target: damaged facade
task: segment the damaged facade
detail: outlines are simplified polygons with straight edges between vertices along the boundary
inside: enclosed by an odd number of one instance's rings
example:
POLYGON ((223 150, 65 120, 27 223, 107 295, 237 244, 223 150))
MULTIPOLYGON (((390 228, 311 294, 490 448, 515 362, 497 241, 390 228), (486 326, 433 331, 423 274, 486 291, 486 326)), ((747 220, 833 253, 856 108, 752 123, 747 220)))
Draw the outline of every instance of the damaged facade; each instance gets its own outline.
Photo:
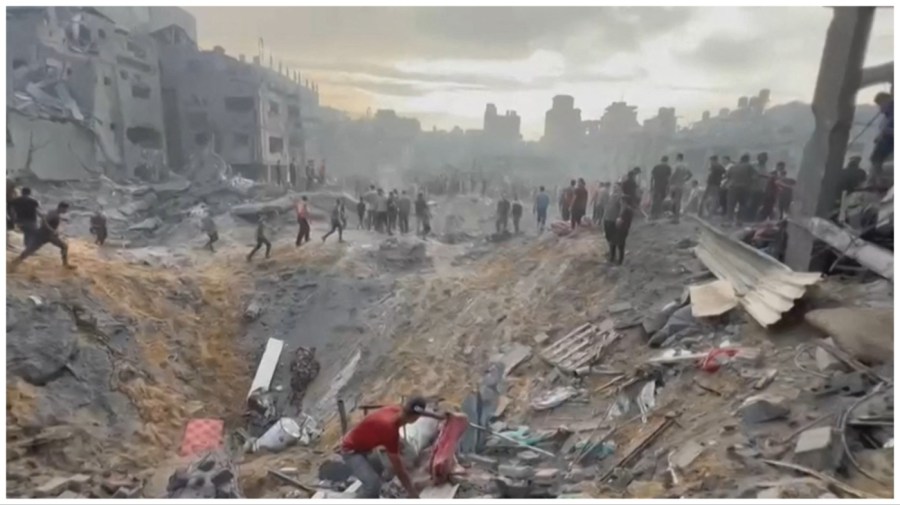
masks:
POLYGON ((58 160, 62 163, 40 167, 47 177, 55 179, 78 179, 82 170, 129 178, 142 170, 158 171, 165 167, 165 144, 157 51, 152 39, 146 34, 132 33, 116 25, 111 19, 92 8, 48 7, 44 8, 11 8, 7 10, 7 101, 10 118, 8 125, 12 146, 8 151, 9 173, 14 174, 30 169, 27 163, 38 149, 55 151, 46 161, 58 160), (45 124, 46 121, 71 123, 72 127, 64 130, 74 132, 71 138, 53 136, 43 143, 38 143, 49 129, 57 133, 64 131, 45 124), (86 134, 93 137, 93 153, 85 153, 84 144, 86 134), (71 162, 73 155, 81 167, 71 162))

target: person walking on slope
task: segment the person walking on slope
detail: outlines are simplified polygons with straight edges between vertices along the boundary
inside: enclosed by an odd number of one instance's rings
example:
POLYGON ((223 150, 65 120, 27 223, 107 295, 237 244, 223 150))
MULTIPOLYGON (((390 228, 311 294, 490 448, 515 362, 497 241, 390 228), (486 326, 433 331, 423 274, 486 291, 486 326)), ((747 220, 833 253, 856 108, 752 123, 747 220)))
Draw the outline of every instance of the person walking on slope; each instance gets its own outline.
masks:
POLYGON ((22 187, 20 195, 14 198, 9 203, 13 211, 15 223, 23 233, 23 239, 24 245, 26 248, 38 229, 39 202, 31 196, 31 189, 27 187, 22 187))
POLYGON ((563 221, 570 221, 572 204, 575 197, 575 190, 576 182, 573 178, 570 183, 570 186, 563 191, 560 198, 561 216, 563 221))
POLYGON ((586 214, 588 199, 588 193, 585 180, 579 177, 577 186, 573 191, 573 195, 571 207, 571 226, 573 230, 582 224, 582 219, 586 214))
POLYGON ((614 212, 609 212, 609 205, 604 213, 605 219, 609 219, 613 216, 617 215, 615 223, 615 249, 612 256, 612 261, 620 265, 623 263, 626 243, 635 211, 638 207, 639 203, 637 177, 640 172, 640 168, 636 167, 628 173, 625 179, 621 184, 622 195, 620 201, 618 213, 614 212))
POLYGON ((373 452, 379 448, 384 448, 394 473, 405 489, 409 498, 418 498, 418 493, 400 457, 400 431, 403 426, 414 423, 422 416, 438 419, 446 417, 426 411, 426 399, 416 396, 406 401, 404 405, 393 405, 380 408, 365 416, 361 422, 347 433, 341 441, 340 452, 343 460, 350 468, 353 474, 362 484, 356 494, 356 498, 379 498, 383 482, 377 467, 377 455, 373 452))
POLYGON ((377 232, 391 234, 390 230, 388 227, 388 197, 384 194, 384 190, 382 188, 378 188, 376 198, 376 203, 375 210, 376 208, 375 228, 377 232))
POLYGON ((22 262, 41 248, 48 243, 52 244, 60 249, 61 255, 62 263, 65 268, 73 268, 68 262, 68 248, 66 243, 59 237, 58 228, 64 214, 68 212, 70 205, 66 202, 60 202, 56 209, 50 211, 43 218, 41 223, 30 237, 27 245, 20 255, 11 262, 9 269, 10 272, 15 271, 22 262))
POLYGON ((616 182, 611 193, 605 203, 603 225, 604 234, 607 241, 609 250, 607 256, 607 260, 612 263, 617 261, 620 241, 618 227, 621 214, 623 197, 622 182, 616 182))
POLYGON ((365 220, 366 214, 366 203, 362 195, 359 195, 358 202, 356 207, 358 218, 358 229, 364 229, 366 224, 365 220))
POLYGON ((550 201, 550 197, 545 190, 545 186, 540 186, 539 191, 535 197, 534 206, 534 212, 537 218, 537 226, 540 234, 543 232, 546 225, 547 213, 550 201))
POLYGON ((201 221, 201 230, 208 236, 208 240, 204 247, 208 249, 212 252, 215 252, 214 243, 218 241, 219 238, 216 225, 208 210, 201 221))
POLYGON ((496 233, 506 232, 508 229, 508 221, 510 209, 510 203, 504 194, 498 202, 497 208, 496 225, 496 233))
POLYGON ((270 257, 271 243, 266 237, 265 220, 264 216, 260 214, 256 232, 256 244, 247 257, 248 262, 252 261, 253 256, 264 246, 266 247, 265 256, 266 260, 270 257))
POLYGON ((104 244, 108 234, 107 229, 107 219, 100 207, 90 218, 90 233, 95 236, 95 242, 98 246, 102 246, 104 244))
POLYGON ((338 198, 334 207, 331 212, 331 230, 322 237, 322 242, 324 243, 330 235, 337 231, 339 236, 339 242, 343 242, 342 236, 343 228, 343 224, 345 221, 344 210, 344 206, 341 198, 338 198))
POLYGON ((388 234, 392 235, 397 225, 398 209, 398 198, 396 190, 392 190, 389 194, 387 202, 387 224, 388 234))
POLYGON ((520 221, 522 217, 523 213, 523 207, 516 195, 512 204, 511 211, 515 235, 520 233, 520 221))
POLYGON ((309 219, 308 198, 303 196, 296 206, 296 212, 299 229, 297 237, 295 242, 295 246, 298 247, 302 245, 304 241, 309 242, 310 240, 310 233, 311 229, 309 219))

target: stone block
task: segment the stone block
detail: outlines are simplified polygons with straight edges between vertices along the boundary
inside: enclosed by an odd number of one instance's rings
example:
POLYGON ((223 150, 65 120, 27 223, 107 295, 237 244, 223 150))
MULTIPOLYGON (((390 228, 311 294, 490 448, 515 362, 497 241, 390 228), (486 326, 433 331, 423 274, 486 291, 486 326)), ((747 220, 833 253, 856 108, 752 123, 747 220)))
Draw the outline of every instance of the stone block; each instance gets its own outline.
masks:
POLYGON ((55 477, 36 488, 34 492, 35 497, 39 498, 44 497, 57 496, 68 488, 70 481, 70 477, 55 477))
POLYGON ((747 398, 743 404, 739 407, 738 412, 744 423, 753 424, 786 418, 790 412, 790 408, 787 405, 786 400, 782 397, 771 395, 756 395, 747 398))
POLYGON ((537 334, 533 337, 533 338, 535 345, 541 346, 542 345, 549 340, 549 336, 546 332, 542 332, 537 334))
MULTIPOLYGON (((820 347, 816 347, 815 354, 815 359, 817 367, 821 372, 844 371, 848 370, 846 364, 834 357, 831 353, 820 347)), ((833 339, 834 338, 828 338, 823 343, 832 347, 837 347, 833 339)))
POLYGON ((469 454, 465 456, 465 461, 471 464, 472 466, 492 471, 497 471, 498 467, 498 463, 496 459, 476 454, 469 454))
POLYGON ((535 463, 540 460, 541 460, 542 456, 537 452, 528 450, 529 451, 524 451, 518 454, 517 457, 519 460, 525 463, 535 463))
POLYGON ((526 466, 512 465, 499 465, 498 472, 501 476, 508 477, 514 479, 529 479, 533 477, 534 473, 534 469, 526 466))
POLYGON ((559 481, 561 474, 559 470, 555 468, 542 468, 535 471, 533 479, 534 482, 539 485, 555 485, 559 481))
POLYGON ((672 463, 675 468, 680 469, 685 469, 689 467, 703 451, 704 447, 700 444, 694 441, 689 441, 674 452, 672 459, 672 463))
POLYGON ((833 429, 829 426, 807 429, 801 433, 797 440, 794 453, 794 459, 796 463, 820 471, 835 470, 840 463, 841 449, 837 443, 833 429))

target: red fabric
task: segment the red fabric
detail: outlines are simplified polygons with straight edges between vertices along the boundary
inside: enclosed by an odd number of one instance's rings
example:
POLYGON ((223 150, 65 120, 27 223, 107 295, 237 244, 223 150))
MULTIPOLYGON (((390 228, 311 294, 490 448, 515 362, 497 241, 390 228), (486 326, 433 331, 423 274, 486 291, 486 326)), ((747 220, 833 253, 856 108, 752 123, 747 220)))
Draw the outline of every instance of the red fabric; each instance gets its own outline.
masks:
POLYGON ((738 354, 738 349, 716 348, 710 351, 701 361, 699 365, 700 369, 706 372, 713 373, 720 369, 720 365, 717 359, 720 356, 726 356, 730 358, 738 354))
POLYGON ((403 407, 396 405, 383 407, 374 411, 365 417, 360 423, 344 436, 341 446, 344 452, 367 453, 379 447, 384 447, 389 454, 399 454, 399 436, 400 421, 403 407))
POLYGON ((192 419, 187 424, 179 453, 182 456, 190 456, 199 453, 220 448, 222 445, 224 429, 224 421, 217 419, 192 419))
POLYGON ((451 415, 444 423, 433 448, 430 463, 430 471, 432 479, 435 484, 442 484, 448 481, 457 465, 456 452, 458 444, 469 425, 467 417, 463 415, 451 415))

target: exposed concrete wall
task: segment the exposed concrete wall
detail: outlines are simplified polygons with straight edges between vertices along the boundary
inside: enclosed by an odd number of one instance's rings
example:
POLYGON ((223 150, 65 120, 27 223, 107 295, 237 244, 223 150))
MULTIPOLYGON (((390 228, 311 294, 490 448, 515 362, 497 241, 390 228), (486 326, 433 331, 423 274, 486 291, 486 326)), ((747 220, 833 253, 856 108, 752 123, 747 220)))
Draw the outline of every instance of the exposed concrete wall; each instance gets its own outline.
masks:
POLYGON ((97 151, 95 145, 95 136, 86 128, 71 122, 59 122, 41 119, 33 119, 10 111, 7 117, 8 132, 13 144, 7 146, 7 176, 13 178, 28 175, 28 171, 42 179, 60 181, 87 179, 97 168, 97 151))
POLYGON ((131 32, 150 33, 170 25, 178 25, 187 32, 193 40, 197 41, 197 34, 196 21, 192 15, 180 7, 166 6, 141 7, 137 6, 117 7, 104 6, 95 8, 100 12, 109 17, 119 25, 131 32))

